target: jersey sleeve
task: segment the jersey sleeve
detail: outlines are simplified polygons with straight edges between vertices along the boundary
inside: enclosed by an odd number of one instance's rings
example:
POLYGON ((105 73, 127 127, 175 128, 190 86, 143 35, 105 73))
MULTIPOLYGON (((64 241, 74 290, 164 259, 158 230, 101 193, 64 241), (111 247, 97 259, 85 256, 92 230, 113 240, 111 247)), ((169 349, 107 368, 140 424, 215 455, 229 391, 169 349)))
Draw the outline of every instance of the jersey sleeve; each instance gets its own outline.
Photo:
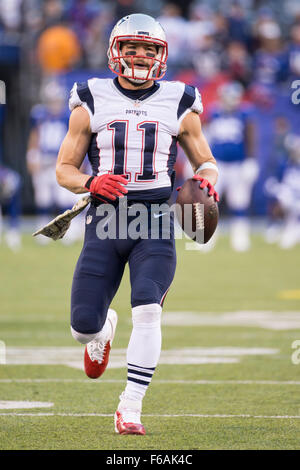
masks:
POLYGON ((94 99, 89 81, 80 83, 75 82, 70 92, 69 107, 70 111, 73 111, 76 107, 81 106, 88 111, 90 117, 91 129, 93 129, 93 121, 95 110, 94 103, 94 99))
POLYGON ((203 108, 201 96, 197 88, 193 86, 182 84, 184 87, 183 92, 179 101, 178 106, 177 112, 178 128, 178 134, 179 132, 180 124, 184 118, 188 113, 192 111, 198 113, 196 114, 200 114, 203 112, 203 108))

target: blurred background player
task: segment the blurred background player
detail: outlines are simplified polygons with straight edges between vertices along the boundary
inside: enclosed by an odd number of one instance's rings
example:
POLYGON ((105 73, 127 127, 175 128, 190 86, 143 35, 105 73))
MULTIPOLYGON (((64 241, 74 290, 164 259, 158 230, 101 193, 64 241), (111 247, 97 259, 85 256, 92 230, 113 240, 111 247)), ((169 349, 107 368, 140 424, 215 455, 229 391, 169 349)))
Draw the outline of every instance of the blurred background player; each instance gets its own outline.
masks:
MULTIPOLYGON (((45 83, 41 89, 41 103, 34 106, 31 112, 31 128, 28 145, 27 156, 27 166, 32 179, 37 215, 37 226, 40 227, 48 223, 53 215, 53 211, 62 212, 67 209, 71 208, 78 199, 77 195, 72 195, 70 192, 58 185, 55 175, 56 158, 61 144, 68 129, 69 112, 66 103, 67 94, 65 88, 56 81, 52 80, 45 83)), ((80 217, 73 221, 70 229, 62 241, 69 243, 81 237, 80 222, 80 217)), ((46 243, 50 241, 47 238, 38 236, 38 243, 46 243)))
POLYGON ((284 139, 283 144, 286 151, 286 159, 282 164, 277 178, 273 176, 267 180, 265 185, 267 194, 275 199, 276 204, 273 207, 273 214, 277 215, 268 229, 266 236, 266 241, 271 242, 277 242, 282 249, 288 249, 293 248, 296 244, 300 243, 300 134, 288 133, 284 139))
POLYGON ((232 248, 236 251, 247 251, 250 247, 250 232, 249 211, 253 186, 258 175, 258 166, 255 159, 255 144, 254 127, 251 117, 251 107, 241 102, 244 90, 241 84, 237 82, 231 82, 221 86, 219 90, 219 102, 212 107, 208 115, 207 136, 212 152, 218 163, 220 173, 218 182, 216 186, 221 198, 225 195, 230 217, 230 240, 232 248))
MULTIPOLYGON (((4 121, 5 111, 5 105, 0 103, 0 240, 1 242, 3 231, 3 216, 2 212, 6 213, 8 217, 8 227, 5 236, 5 241, 8 247, 14 251, 18 251, 21 246, 20 217, 21 209, 21 178, 18 173, 2 163, 3 149, 3 130, 2 126, 4 121)), ((2 103, 5 103, 5 91, 2 97, 2 103)))
POLYGON ((5 234, 5 241, 7 245, 11 250, 16 251, 20 250, 21 244, 20 222, 21 204, 21 178, 17 172, 4 166, 0 162, 0 241, 1 241, 3 230, 2 211, 2 207, 4 208, 9 220, 8 221, 8 228, 5 234))

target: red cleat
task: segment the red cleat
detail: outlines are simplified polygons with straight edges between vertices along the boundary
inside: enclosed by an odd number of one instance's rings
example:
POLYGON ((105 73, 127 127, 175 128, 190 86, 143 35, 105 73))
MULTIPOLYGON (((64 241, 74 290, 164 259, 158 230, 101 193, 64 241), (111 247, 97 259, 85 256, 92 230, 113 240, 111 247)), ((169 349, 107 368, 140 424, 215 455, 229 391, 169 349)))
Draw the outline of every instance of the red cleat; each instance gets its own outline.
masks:
POLYGON ((127 435, 125 434, 144 435, 146 434, 144 426, 140 423, 126 422, 124 422, 121 412, 117 411, 116 410, 115 417, 115 430, 117 433, 127 435))
POLYGON ((109 355, 111 347, 109 342, 106 342, 104 346, 99 349, 103 350, 102 359, 100 361, 96 359, 92 360, 93 356, 90 350, 90 353, 87 344, 84 355, 84 368, 87 376, 93 379, 99 378, 104 372, 107 366, 109 358, 109 355))
POLYGON ((108 329, 109 333, 107 337, 102 341, 96 340, 89 342, 86 346, 84 356, 84 368, 87 376, 93 379, 100 377, 104 372, 107 366, 109 358, 109 355, 116 328, 117 320, 117 315, 115 311, 109 308, 106 321, 104 327, 111 325, 108 329))
POLYGON ((123 434, 145 435, 146 433, 145 429, 140 420, 141 410, 141 402, 135 401, 125 398, 124 391, 120 397, 121 401, 120 402, 117 410, 114 416, 115 430, 116 433, 123 434))

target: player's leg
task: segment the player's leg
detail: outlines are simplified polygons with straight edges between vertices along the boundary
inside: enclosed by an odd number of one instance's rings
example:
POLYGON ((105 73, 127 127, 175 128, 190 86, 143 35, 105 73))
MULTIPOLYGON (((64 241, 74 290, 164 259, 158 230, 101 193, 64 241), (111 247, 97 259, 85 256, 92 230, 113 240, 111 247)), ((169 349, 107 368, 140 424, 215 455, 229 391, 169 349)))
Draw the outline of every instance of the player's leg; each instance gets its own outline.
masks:
POLYGON ((254 181, 248 178, 243 169, 244 162, 237 162, 230 164, 228 171, 228 184, 226 190, 227 202, 231 213, 230 236, 231 245, 234 250, 239 252, 247 251, 250 247, 250 232, 249 209, 254 181))
POLYGON ((80 342, 87 345, 85 352, 85 369, 88 376, 92 378, 98 378, 104 371, 107 364, 110 348, 115 332, 117 317, 115 312, 108 308, 119 286, 124 270, 125 260, 119 256, 115 248, 115 241, 107 239, 101 240, 97 237, 96 228, 99 218, 95 217, 95 208, 90 208, 87 214, 87 222, 84 245, 77 263, 73 279, 71 301, 71 329, 73 337, 80 342))
POLYGON ((71 331, 73 338, 86 346, 84 354, 84 368, 87 376, 94 379, 100 377, 106 369, 112 344, 114 337, 117 324, 117 313, 112 309, 108 309, 105 322, 102 328, 98 333, 92 334, 80 333, 71 326, 71 331))
POLYGON ((18 173, 8 168, 4 168, 2 172, 2 190, 3 202, 9 219, 8 226, 5 236, 6 243, 11 250, 16 251, 20 250, 21 244, 20 222, 21 208, 21 179, 18 173))
POLYGON ((115 417, 115 428, 116 432, 127 434, 144 434, 145 430, 140 421, 142 402, 144 396, 150 383, 159 359, 161 350, 161 321, 162 305, 166 294, 172 282, 176 266, 176 257, 174 240, 149 240, 139 240, 131 253, 129 259, 130 275, 132 290, 131 300, 132 304, 132 319, 133 327, 127 351, 127 363, 128 371, 126 388, 120 397, 120 402, 115 417))
POLYGON ((300 239, 300 218, 299 214, 295 213, 296 212, 289 211, 286 215, 284 223, 284 227, 281 235, 279 240, 279 244, 280 248, 285 249, 290 249, 299 243, 300 239))
POLYGON ((19 186, 7 205, 7 209, 10 219, 9 223, 9 227, 5 236, 6 242, 10 249, 14 251, 18 251, 21 247, 21 236, 20 225, 21 203, 21 190, 20 186, 19 186))
MULTIPOLYGON (((51 217, 51 213, 53 208, 53 204, 51 192, 51 182, 53 178, 52 172, 50 172, 46 169, 42 169, 33 174, 32 179, 37 217, 37 229, 47 224, 51 217)), ((37 243, 45 245, 51 241, 46 237, 40 235, 36 237, 37 243)), ((55 170, 54 173, 55 176, 55 170)))
POLYGON ((300 210, 299 197, 297 198, 297 193, 294 188, 289 186, 287 182, 283 182, 278 192, 278 198, 282 209, 284 213, 284 223, 283 227, 282 232, 278 241, 279 245, 282 249, 288 249, 292 248, 300 242, 300 210))

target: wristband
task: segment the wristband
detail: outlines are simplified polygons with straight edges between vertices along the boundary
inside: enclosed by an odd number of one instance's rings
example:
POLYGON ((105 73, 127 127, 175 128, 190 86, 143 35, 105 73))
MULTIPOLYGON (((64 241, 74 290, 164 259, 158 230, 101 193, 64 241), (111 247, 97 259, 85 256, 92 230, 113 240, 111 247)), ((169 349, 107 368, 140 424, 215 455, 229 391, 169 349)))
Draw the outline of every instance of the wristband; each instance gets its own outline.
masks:
POLYGON ((217 172, 218 174, 218 169, 216 165, 214 163, 210 162, 206 162, 201 165, 200 166, 196 171, 195 174, 197 174, 201 171, 207 169, 211 169, 217 172))
POLYGON ((89 190, 90 188, 90 186, 92 182, 95 177, 93 176, 91 177, 87 180, 87 181, 85 185, 85 188, 89 190))

